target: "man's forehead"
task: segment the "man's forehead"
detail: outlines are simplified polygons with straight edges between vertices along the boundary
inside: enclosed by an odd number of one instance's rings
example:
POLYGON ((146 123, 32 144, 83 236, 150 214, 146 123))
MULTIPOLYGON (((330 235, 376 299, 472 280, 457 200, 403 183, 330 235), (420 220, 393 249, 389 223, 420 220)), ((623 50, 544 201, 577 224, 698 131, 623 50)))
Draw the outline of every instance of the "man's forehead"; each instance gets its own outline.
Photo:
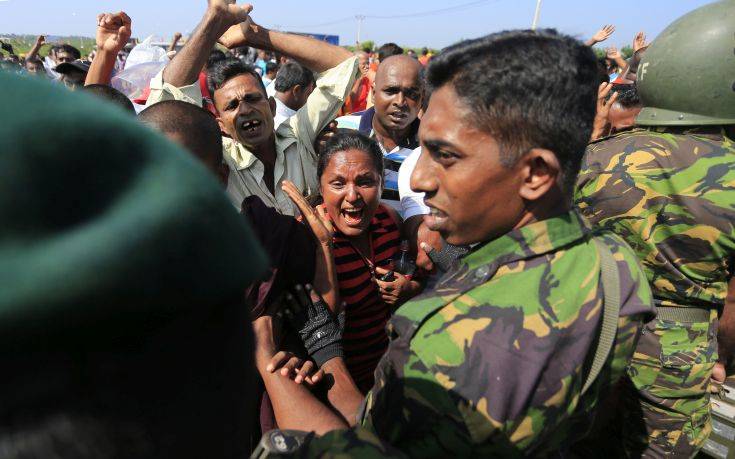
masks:
POLYGON ((252 74, 244 73, 228 79, 221 87, 215 90, 215 95, 219 94, 222 97, 226 98, 239 97, 253 93, 264 94, 261 84, 252 74))
POLYGON ((380 78, 376 77, 375 83, 377 87, 388 87, 392 86, 405 87, 411 87, 417 89, 421 87, 421 81, 417 73, 413 75, 409 72, 399 70, 395 72, 389 72, 385 74, 380 78))
POLYGON ((419 128, 419 137, 422 143, 428 141, 452 143, 463 139, 456 133, 460 131, 466 134, 481 131, 476 124, 476 117, 466 104, 460 100, 451 85, 443 85, 432 94, 427 111, 422 118, 419 128))
POLYGON ((405 59, 401 56, 393 56, 381 63, 376 76, 376 85, 382 86, 399 83, 403 85, 419 86, 421 85, 419 64, 412 59, 406 56, 405 59))

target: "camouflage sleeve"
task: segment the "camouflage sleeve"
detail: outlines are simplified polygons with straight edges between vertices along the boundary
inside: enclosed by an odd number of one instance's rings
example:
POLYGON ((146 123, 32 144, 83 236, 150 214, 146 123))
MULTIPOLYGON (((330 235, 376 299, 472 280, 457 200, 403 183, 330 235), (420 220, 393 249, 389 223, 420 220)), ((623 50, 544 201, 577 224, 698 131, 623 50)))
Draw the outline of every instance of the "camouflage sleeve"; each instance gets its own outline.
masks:
POLYGON ((282 431, 278 430, 269 432, 264 435, 258 447, 251 457, 255 459, 268 458, 321 458, 342 457, 371 459, 376 458, 403 458, 408 457, 397 451, 385 443, 367 429, 360 427, 353 427, 352 429, 332 431, 322 436, 317 436, 312 433, 293 431, 282 431))
POLYGON ((591 213, 585 212, 585 208, 590 206, 586 198, 591 190, 596 190, 595 182, 599 181, 600 165, 595 159, 596 144, 593 143, 588 146, 582 160, 575 187, 574 196, 574 202, 576 207, 580 209, 585 216, 589 219, 591 213))

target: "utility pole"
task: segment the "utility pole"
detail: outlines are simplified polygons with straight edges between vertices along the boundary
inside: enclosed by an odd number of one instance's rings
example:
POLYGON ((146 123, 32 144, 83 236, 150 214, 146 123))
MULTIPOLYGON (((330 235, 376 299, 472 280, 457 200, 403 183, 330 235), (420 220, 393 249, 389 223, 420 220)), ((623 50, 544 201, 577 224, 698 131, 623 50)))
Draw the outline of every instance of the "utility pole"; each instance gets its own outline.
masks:
POLYGON ((355 18, 357 21, 357 35, 356 39, 358 44, 361 43, 361 34, 362 24, 366 16, 362 15, 356 15, 355 18))
POLYGON ((542 0, 537 0, 537 2, 534 16, 533 21, 531 27, 532 30, 536 30, 540 14, 542 0))

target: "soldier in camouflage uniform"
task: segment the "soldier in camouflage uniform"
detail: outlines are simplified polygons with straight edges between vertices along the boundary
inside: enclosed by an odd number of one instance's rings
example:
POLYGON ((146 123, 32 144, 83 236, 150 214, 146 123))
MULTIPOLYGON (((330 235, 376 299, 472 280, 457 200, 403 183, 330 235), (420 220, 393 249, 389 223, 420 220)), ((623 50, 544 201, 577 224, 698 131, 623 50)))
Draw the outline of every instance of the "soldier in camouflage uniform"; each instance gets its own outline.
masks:
MULTIPOLYGON (((475 246, 431 290, 400 307, 388 326, 391 343, 376 371, 376 383, 364 402, 355 428, 302 437, 281 431, 266 435, 259 456, 297 450, 308 457, 344 453, 350 456, 471 457, 537 456, 559 450, 585 434, 598 401, 624 373, 644 321, 652 311, 652 293, 632 251, 620 238, 603 230, 593 231, 570 207, 570 195, 581 157, 575 153, 586 145, 594 115, 596 68, 593 52, 575 40, 552 32, 511 31, 492 35, 451 47, 435 60, 429 71, 429 82, 436 88, 421 126, 423 153, 412 176, 412 188, 425 194, 431 212, 425 223, 452 244, 475 246), (500 78, 512 66, 522 78, 500 78), (505 119, 501 132, 489 130, 505 119), (518 105, 528 110, 522 114, 512 108, 518 105)), ((275 351, 263 323, 256 323, 257 363, 274 404, 279 427, 323 431, 347 427, 343 420, 323 421, 329 415, 306 394, 288 386, 264 367, 275 351)), ((322 366, 335 380, 330 402, 350 391, 339 375, 346 374, 341 357, 336 356, 322 366)), ((313 346, 316 336, 333 336, 328 330, 301 334, 313 346)), ((311 313, 304 329, 323 320, 319 313, 311 313)), ((334 405, 346 419, 356 419, 352 414, 334 405)), ((327 345, 313 347, 321 354, 327 345)))
POLYGON ((735 28, 735 2, 730 0, 705 6, 672 23, 650 46, 639 68, 638 88, 644 107, 636 122, 641 127, 590 144, 583 160, 576 197, 576 205, 589 220, 622 236, 638 255, 653 290, 658 317, 646 325, 629 368, 620 417, 626 422, 618 422, 627 455, 653 457, 690 457, 699 450, 711 430, 708 385, 717 358, 717 315, 725 303, 735 250, 735 145, 726 132, 735 121, 735 88, 731 87, 735 66, 733 55, 735 28))

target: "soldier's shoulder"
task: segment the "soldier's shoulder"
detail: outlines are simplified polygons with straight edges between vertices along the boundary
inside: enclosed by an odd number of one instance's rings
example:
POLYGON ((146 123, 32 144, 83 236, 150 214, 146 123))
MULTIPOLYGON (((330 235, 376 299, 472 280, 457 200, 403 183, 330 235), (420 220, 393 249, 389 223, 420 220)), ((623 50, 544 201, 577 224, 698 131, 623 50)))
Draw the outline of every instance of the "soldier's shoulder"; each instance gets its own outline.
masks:
POLYGON ((637 255, 627 242, 623 238, 606 227, 602 226, 594 229, 593 236, 609 248, 619 265, 625 267, 629 272, 631 276, 624 276, 631 280, 641 279, 645 277, 637 255))
POLYGON ((654 133, 654 132, 646 128, 640 127, 634 127, 629 129, 623 130, 600 138, 592 141, 589 144, 591 145, 619 140, 631 137, 637 137, 642 135, 646 135, 654 133))
POLYGON ((606 227, 596 227, 593 232, 593 237, 602 242, 614 253, 620 253, 624 256, 636 257, 634 253, 630 247, 623 238, 606 227))
POLYGON ((651 130, 643 128, 634 128, 623 131, 592 141, 588 144, 588 149, 600 149, 616 145, 629 143, 633 141, 638 142, 646 141, 648 139, 661 138, 660 134, 651 130))

